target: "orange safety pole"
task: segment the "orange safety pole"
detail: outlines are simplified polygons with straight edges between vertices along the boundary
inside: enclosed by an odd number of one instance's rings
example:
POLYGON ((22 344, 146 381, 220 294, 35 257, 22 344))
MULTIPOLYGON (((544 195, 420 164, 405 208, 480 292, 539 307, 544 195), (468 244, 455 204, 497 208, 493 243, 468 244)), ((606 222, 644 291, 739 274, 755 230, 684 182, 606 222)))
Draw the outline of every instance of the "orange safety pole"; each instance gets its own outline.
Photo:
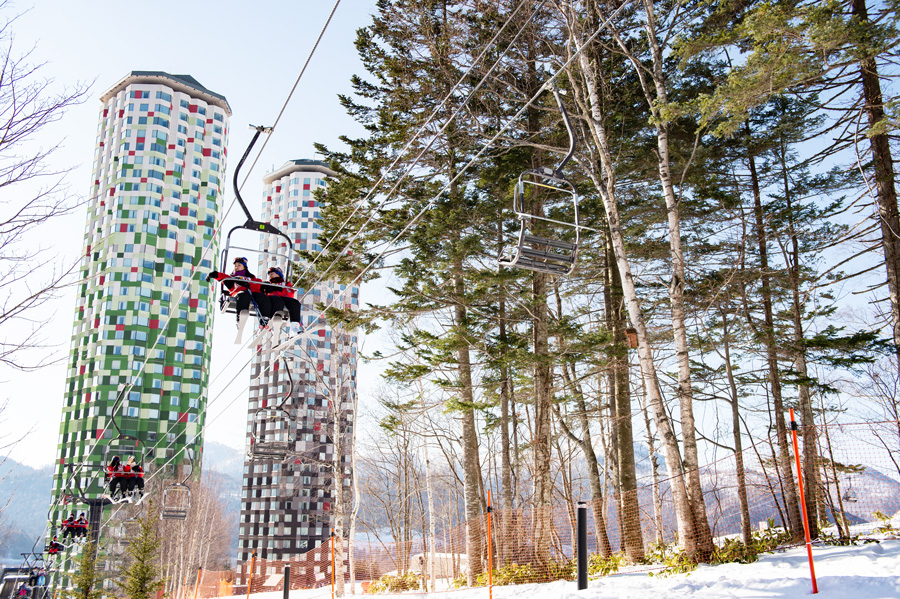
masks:
POLYGON ((198 599, 198 595, 199 589, 201 583, 201 579, 203 574, 203 570, 202 566, 199 566, 198 569, 197 580, 195 588, 195 591, 193 599, 198 599))
POLYGON ((335 537, 333 529, 331 529, 331 564, 332 568, 331 585, 331 593, 332 599, 336 598, 335 597, 335 537))
POLYGON ((255 563, 255 558, 256 554, 254 548, 251 555, 251 562, 249 575, 247 585, 247 599, 249 599, 250 592, 253 574, 255 563))
POLYGON ((794 410, 790 408, 790 424, 792 433, 793 445, 795 455, 799 488, 799 497, 804 528, 807 551, 812 583, 812 591, 814 595, 818 593, 812 552, 807 511, 804 492, 800 457, 797 436, 798 427, 794 415, 794 410))
POLYGON ((488 559, 488 565, 489 599, 492 599, 492 531, 491 522, 492 516, 491 495, 491 491, 487 490, 487 523, 488 559))

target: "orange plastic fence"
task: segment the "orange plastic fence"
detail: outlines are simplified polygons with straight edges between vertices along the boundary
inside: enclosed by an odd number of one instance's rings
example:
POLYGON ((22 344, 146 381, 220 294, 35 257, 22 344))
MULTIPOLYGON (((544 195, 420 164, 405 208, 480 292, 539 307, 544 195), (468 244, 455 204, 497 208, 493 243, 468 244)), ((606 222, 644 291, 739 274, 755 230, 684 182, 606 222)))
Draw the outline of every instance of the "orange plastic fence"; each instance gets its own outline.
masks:
MULTIPOLYGON (((775 436, 745 447, 742 453, 746 501, 742 502, 735 453, 727 453, 698 469, 709 532, 706 538, 698 527, 696 539, 680 539, 672 491, 679 478, 667 476, 661 456, 655 484, 647 455, 638 466, 638 484, 632 492, 595 498, 589 502, 588 537, 592 576, 608 573, 630 563, 639 568, 663 568, 684 547, 702 547, 697 555, 706 560, 712 557, 702 551, 704 537, 719 551, 742 539, 746 524, 757 541, 765 540, 768 546, 803 544, 803 525, 791 527, 790 498, 797 495, 797 475, 792 446, 787 466, 775 436)), ((451 590, 472 584, 482 586, 488 585, 487 565, 490 546, 494 585, 575 579, 576 501, 571 504, 493 511, 490 530, 485 515, 479 520, 437 533, 432 551, 429 538, 421 537, 403 542, 387 542, 358 533, 352 547, 353 579, 364 589, 373 590, 375 582, 381 580, 380 587, 395 590, 451 590), (475 558, 470 570, 469 555, 475 558)), ((859 535, 889 534, 900 525, 900 422, 820 426, 816 431, 818 451, 815 486, 806 492, 813 543, 859 535)), ((256 559, 249 590, 245 585, 250 578, 250 563, 240 565, 235 588, 255 593, 282 589, 278 574, 291 564, 291 589, 331 586, 332 574, 329 543, 287 561, 256 559)), ((335 573, 349 583, 351 562, 347 557, 348 539, 336 539, 343 547, 345 559, 335 573)))

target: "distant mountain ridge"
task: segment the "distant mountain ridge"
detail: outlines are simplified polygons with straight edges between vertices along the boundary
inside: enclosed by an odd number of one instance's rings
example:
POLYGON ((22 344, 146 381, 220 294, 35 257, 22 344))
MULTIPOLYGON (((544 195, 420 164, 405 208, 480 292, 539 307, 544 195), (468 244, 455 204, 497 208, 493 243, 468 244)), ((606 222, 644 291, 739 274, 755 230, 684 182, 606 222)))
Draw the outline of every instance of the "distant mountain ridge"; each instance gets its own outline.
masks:
MULTIPOLYGON (((16 564, 20 553, 30 551, 36 539, 44 533, 51 497, 54 466, 48 465, 37 469, 7 458, 0 467, 0 527, 9 526, 9 535, 0 548, 0 563, 16 564)), ((218 442, 207 442, 204 447, 203 469, 205 478, 214 478, 221 490, 226 512, 234 522, 234 536, 232 544, 236 555, 237 545, 237 535, 244 456, 241 452, 218 442)))

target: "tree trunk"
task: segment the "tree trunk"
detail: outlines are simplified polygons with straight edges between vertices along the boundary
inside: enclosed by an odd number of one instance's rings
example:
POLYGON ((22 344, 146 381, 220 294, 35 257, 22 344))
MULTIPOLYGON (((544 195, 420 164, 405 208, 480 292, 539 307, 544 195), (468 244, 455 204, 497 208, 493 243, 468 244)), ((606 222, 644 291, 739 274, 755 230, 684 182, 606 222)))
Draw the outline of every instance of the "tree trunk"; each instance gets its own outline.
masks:
POLYGON ((803 475, 805 490, 805 508, 809 523, 809 531, 811 538, 817 538, 820 518, 818 512, 820 488, 818 473, 818 449, 817 434, 808 381, 808 374, 802 315, 802 305, 800 295, 800 255, 799 244, 795 228, 792 198, 787 169, 787 152, 783 139, 779 147, 781 156, 784 193, 788 220, 788 232, 790 239, 790 252, 788 256, 789 276, 792 295, 792 311, 794 367, 799 380, 798 391, 803 448, 803 475))
POLYGON ((748 545, 752 542, 751 526, 746 486, 746 474, 744 466, 739 408, 739 394, 730 359, 730 345, 727 316, 724 309, 722 313, 724 361, 731 397, 733 439, 735 452, 735 463, 742 536, 743 542, 748 545))
POLYGON ((611 245, 606 243, 606 262, 607 280, 606 291, 609 328, 613 334, 613 348, 611 354, 611 365, 614 386, 610 401, 615 403, 615 419, 613 423, 616 432, 617 446, 616 450, 618 478, 617 484, 620 528, 620 536, 628 563, 636 563, 645 558, 640 519, 640 509, 637 492, 637 481, 631 412, 632 408, 628 358, 627 323, 623 302, 622 283, 611 245))
MULTIPOLYGON (((900 212, 898 208, 894 168, 889 136, 886 131, 873 132, 869 137, 875 175, 876 198, 882 235, 882 241, 890 300, 894 342, 897 354, 897 366, 900 371, 900 212)), ((866 113, 870 129, 885 121, 884 103, 877 66, 875 58, 866 58, 860 62, 860 69, 866 113)), ((852 14, 865 24, 869 21, 866 0, 852 0, 851 5, 852 14)))
POLYGON ((648 400, 660 438, 670 480, 680 542, 684 544, 685 551, 694 559, 698 558, 697 534, 694 516, 684 482, 681 457, 676 436, 665 408, 660 390, 647 329, 627 257, 619 217, 614 185, 615 176, 614 169, 615 164, 608 143, 596 78, 587 53, 581 52, 580 63, 591 113, 586 115, 590 131, 599 151, 603 174, 601 179, 596 173, 590 173, 603 202, 609 227, 611 244, 622 281, 623 294, 628 315, 632 325, 636 329, 639 347, 638 354, 648 400))
POLYGON ((534 273, 532 286, 533 308, 534 384, 534 428, 532 442, 534 465, 534 493, 533 504, 535 557, 539 568, 542 572, 550 562, 551 522, 551 506, 553 482, 551 474, 550 414, 551 410, 551 371, 548 340, 547 275, 542 273, 534 273))
POLYGON ((467 312, 463 300, 464 294, 463 267, 461 259, 456 258, 453 265, 453 279, 455 294, 460 300, 454 303, 454 324, 457 330, 456 335, 458 370, 461 402, 463 406, 462 419, 462 432, 465 510, 466 526, 467 582, 468 586, 475 586, 477 577, 481 572, 481 544, 483 540, 481 530, 480 469, 479 471, 477 432, 475 417, 470 355, 467 331, 467 312))
POLYGON ((658 172, 666 203, 672 268, 672 278, 669 288, 672 326, 674 338, 676 362, 678 366, 678 393, 684 450, 684 468, 687 478, 687 492, 694 520, 698 549, 703 557, 710 556, 714 548, 711 532, 708 522, 700 475, 694 416, 687 329, 685 322, 684 298, 685 280, 685 265, 680 230, 680 204, 675 192, 672 180, 668 130, 668 125, 660 110, 668 103, 665 77, 663 67, 663 54, 656 37, 656 18, 653 0, 644 0, 645 13, 647 17, 646 28, 652 62, 652 77, 656 98, 647 92, 647 101, 654 118, 657 135, 657 154, 658 172))
MULTIPOLYGON (((758 175, 754 156, 751 150, 748 154, 748 160, 753 198, 760 266, 761 293, 763 304, 765 324, 763 334, 763 341, 765 345, 769 379, 772 398, 773 416, 778 441, 782 483, 789 527, 796 542, 803 537, 803 532, 796 490, 793 480, 790 450, 784 416, 781 385, 778 364, 767 249, 767 238, 758 175)), ((750 130, 748 123, 746 129, 749 137, 750 130)))

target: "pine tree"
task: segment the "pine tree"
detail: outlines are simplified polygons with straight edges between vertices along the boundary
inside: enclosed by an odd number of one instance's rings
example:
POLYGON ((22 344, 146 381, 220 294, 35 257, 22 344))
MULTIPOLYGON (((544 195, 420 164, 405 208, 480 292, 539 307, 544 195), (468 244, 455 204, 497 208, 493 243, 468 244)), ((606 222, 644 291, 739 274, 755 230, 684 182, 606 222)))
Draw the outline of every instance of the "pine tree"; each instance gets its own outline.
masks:
POLYGON ((130 599, 155 599, 156 594, 164 585, 158 558, 161 541, 155 526, 157 518, 157 512, 151 501, 147 514, 138 520, 139 526, 137 535, 133 538, 126 551, 127 557, 121 587, 126 596, 130 599))
POLYGON ((62 599, 101 599, 105 596, 102 587, 104 579, 102 570, 98 566, 97 544, 91 539, 83 547, 77 565, 77 569, 71 580, 73 591, 66 590, 62 594, 62 599))

